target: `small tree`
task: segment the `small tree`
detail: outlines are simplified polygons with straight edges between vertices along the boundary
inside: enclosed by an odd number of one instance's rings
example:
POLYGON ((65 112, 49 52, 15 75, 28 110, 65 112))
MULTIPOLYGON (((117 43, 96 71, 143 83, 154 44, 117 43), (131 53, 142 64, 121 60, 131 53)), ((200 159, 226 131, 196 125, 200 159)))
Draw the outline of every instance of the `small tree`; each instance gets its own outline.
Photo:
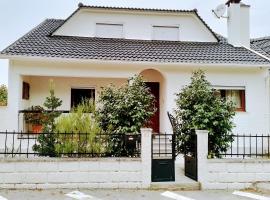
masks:
POLYGON ((0 106, 7 106, 7 99, 8 91, 6 85, 2 84, 0 87, 0 106))
POLYGON ((55 132, 54 134, 55 128, 55 119, 61 115, 61 113, 56 111, 56 109, 62 105, 62 100, 61 100, 55 96, 54 89, 54 84, 52 80, 50 82, 50 96, 46 97, 46 99, 44 103, 44 107, 48 110, 43 114, 47 117, 43 125, 43 131, 42 129, 43 134, 39 135, 37 140, 38 142, 39 143, 33 146, 33 150, 37 152, 42 156, 46 156, 55 157, 57 154, 55 150, 55 132))
POLYGON ((232 120, 235 113, 235 109, 233 103, 230 101, 226 101, 216 94, 215 90, 211 88, 211 84, 207 81, 204 73, 201 69, 197 71, 193 72, 193 75, 191 79, 191 84, 183 88, 177 95, 176 103, 177 107, 175 111, 176 116, 180 123, 179 130, 177 131, 178 147, 178 151, 185 154, 190 153, 194 153, 194 130, 209 130, 209 151, 210 155, 215 156, 219 156, 219 153, 227 150, 229 143, 233 140, 230 134, 234 125, 232 120))
POLYGON ((136 76, 129 79, 129 83, 126 84, 119 88, 111 85, 111 86, 103 88, 100 94, 99 101, 100 106, 97 111, 98 117, 102 128, 105 132, 126 134, 127 133, 139 133, 141 128, 149 121, 150 117, 154 114, 156 110, 154 104, 154 96, 151 94, 149 89, 144 82, 141 76, 136 76))

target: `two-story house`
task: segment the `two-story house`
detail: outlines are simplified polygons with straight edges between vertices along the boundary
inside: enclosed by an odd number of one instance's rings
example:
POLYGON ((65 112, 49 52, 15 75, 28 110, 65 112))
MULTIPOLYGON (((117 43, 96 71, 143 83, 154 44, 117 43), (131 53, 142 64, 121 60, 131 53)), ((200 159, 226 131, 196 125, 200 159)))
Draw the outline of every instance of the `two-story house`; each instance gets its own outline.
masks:
POLYGON ((109 84, 122 85, 127 79, 135 74, 141 74, 155 95, 158 109, 152 127, 155 132, 171 132, 171 128, 166 112, 175 109, 175 93, 179 92, 183 86, 189 83, 192 71, 196 69, 202 69, 206 71, 207 78, 215 88, 219 89, 226 98, 233 99, 237 107, 237 113, 235 118, 236 132, 246 132, 251 133, 268 132, 270 124, 269 114, 270 110, 269 97, 269 73, 270 61, 265 56, 258 52, 250 49, 249 22, 249 6, 233 1, 228 6, 228 39, 226 40, 215 33, 199 15, 197 10, 175 10, 109 7, 87 6, 79 3, 78 9, 65 20, 53 19, 47 19, 24 36, 1 52, 0 57, 9 60, 8 106, 6 110, 0 111, 3 119, 0 125, 0 130, 22 130, 17 113, 33 105, 41 105, 48 94, 48 80, 53 79, 56 86, 55 91, 57 96, 64 100, 60 110, 69 110, 78 103, 81 97, 89 97, 97 99, 101 87, 109 84))

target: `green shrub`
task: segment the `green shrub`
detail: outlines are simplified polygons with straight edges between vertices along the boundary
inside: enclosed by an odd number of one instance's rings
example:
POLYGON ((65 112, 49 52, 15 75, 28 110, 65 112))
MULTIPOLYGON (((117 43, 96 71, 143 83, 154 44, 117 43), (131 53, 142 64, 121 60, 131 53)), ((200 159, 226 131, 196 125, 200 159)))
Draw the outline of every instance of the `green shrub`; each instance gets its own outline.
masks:
POLYGON ((7 99, 8 91, 6 85, 1 85, 0 88, 0 106, 7 106, 7 99))
POLYGON ((129 83, 127 83, 120 87, 119 88, 111 85, 102 89, 99 98, 99 106, 97 110, 97 113, 101 128, 108 133, 118 133, 122 134, 131 133, 139 133, 141 127, 145 126, 145 125, 156 110, 154 104, 154 96, 150 92, 143 80, 141 76, 136 76, 129 79, 129 83))
POLYGON ((43 131, 42 129, 43 134, 40 134, 37 139, 38 143, 33 146, 33 151, 38 152, 40 156, 47 156, 54 157, 56 156, 55 143, 55 119, 59 117, 61 113, 55 110, 62 105, 62 100, 61 100, 55 96, 55 94, 54 90, 55 86, 52 80, 50 80, 49 88, 50 95, 45 99, 44 106, 47 110, 44 114, 44 115, 46 119, 42 125, 43 125, 43 131))
POLYGON ((226 151, 232 139, 230 134, 234 126, 233 122, 233 118, 235 114, 235 109, 231 101, 226 101, 215 94, 215 90, 211 88, 211 84, 206 79, 204 72, 200 70, 194 72, 191 80, 191 84, 184 87, 177 95, 176 103, 177 107, 175 111, 176 116, 180 123, 180 125, 177 131, 178 152, 186 154, 189 153, 194 153, 194 130, 209 130, 209 153, 212 157, 219 156, 219 153, 226 151))
POLYGON ((102 140, 97 140, 96 136, 101 133, 101 129, 99 128, 98 124, 95 119, 93 114, 89 114, 90 112, 93 113, 94 104, 92 100, 84 100, 81 104, 76 107, 71 113, 67 115, 63 115, 57 119, 55 123, 56 127, 55 131, 62 134, 57 134, 56 140, 56 144, 55 146, 57 154, 65 154, 68 156, 72 156, 72 153, 92 153, 90 152, 99 153, 104 153, 105 149, 102 145, 102 140))

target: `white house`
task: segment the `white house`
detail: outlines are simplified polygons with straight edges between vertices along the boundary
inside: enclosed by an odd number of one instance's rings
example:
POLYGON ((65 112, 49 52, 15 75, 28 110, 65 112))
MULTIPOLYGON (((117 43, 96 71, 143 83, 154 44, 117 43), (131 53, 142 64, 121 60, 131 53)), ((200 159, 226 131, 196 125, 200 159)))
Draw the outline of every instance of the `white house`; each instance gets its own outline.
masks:
POLYGON ((197 10, 173 10, 88 6, 80 4, 77 10, 64 20, 52 19, 47 19, 31 31, 1 52, 0 58, 9 59, 8 108, 0 108, 0 130, 21 130, 22 127, 17 113, 33 105, 42 105, 45 98, 48 94, 48 80, 53 79, 56 85, 55 91, 57 96, 64 100, 60 110, 69 110, 81 96, 97 98, 101 87, 110 84, 120 85, 135 74, 141 74, 156 96, 158 109, 153 127, 155 132, 171 132, 171 127, 166 112, 172 112, 175 107, 175 93, 180 91, 182 87, 189 83, 192 71, 196 69, 202 69, 206 71, 207 79, 212 83, 213 87, 220 89, 222 94, 227 98, 232 98, 237 105, 237 114, 235 118, 235 132, 246 133, 258 133, 269 132, 270 127, 269 80, 269 73, 270 61, 263 55, 255 50, 250 50, 249 21, 249 6, 233 1, 228 7, 228 41, 215 34, 207 24, 199 15, 197 10))

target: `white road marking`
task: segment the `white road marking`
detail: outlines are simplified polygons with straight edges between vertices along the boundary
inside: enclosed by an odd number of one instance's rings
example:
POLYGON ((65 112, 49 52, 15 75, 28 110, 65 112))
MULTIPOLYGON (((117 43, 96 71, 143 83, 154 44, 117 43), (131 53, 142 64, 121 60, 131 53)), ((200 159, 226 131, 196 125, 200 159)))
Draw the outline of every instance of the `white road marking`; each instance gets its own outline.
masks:
POLYGON ((265 197, 263 196, 250 193, 238 191, 234 191, 233 194, 234 195, 245 197, 252 198, 250 199, 263 200, 270 200, 270 199, 269 197, 265 197))
POLYGON ((89 195, 87 195, 81 192, 77 191, 72 191, 74 192, 67 193, 66 196, 76 199, 80 200, 85 199, 90 199, 97 200, 99 199, 89 195))
POLYGON ((0 200, 9 200, 7 199, 2 196, 0 196, 0 200))
POLYGON ((195 200, 178 194, 171 192, 167 191, 161 194, 161 195, 172 199, 179 200, 195 200))

